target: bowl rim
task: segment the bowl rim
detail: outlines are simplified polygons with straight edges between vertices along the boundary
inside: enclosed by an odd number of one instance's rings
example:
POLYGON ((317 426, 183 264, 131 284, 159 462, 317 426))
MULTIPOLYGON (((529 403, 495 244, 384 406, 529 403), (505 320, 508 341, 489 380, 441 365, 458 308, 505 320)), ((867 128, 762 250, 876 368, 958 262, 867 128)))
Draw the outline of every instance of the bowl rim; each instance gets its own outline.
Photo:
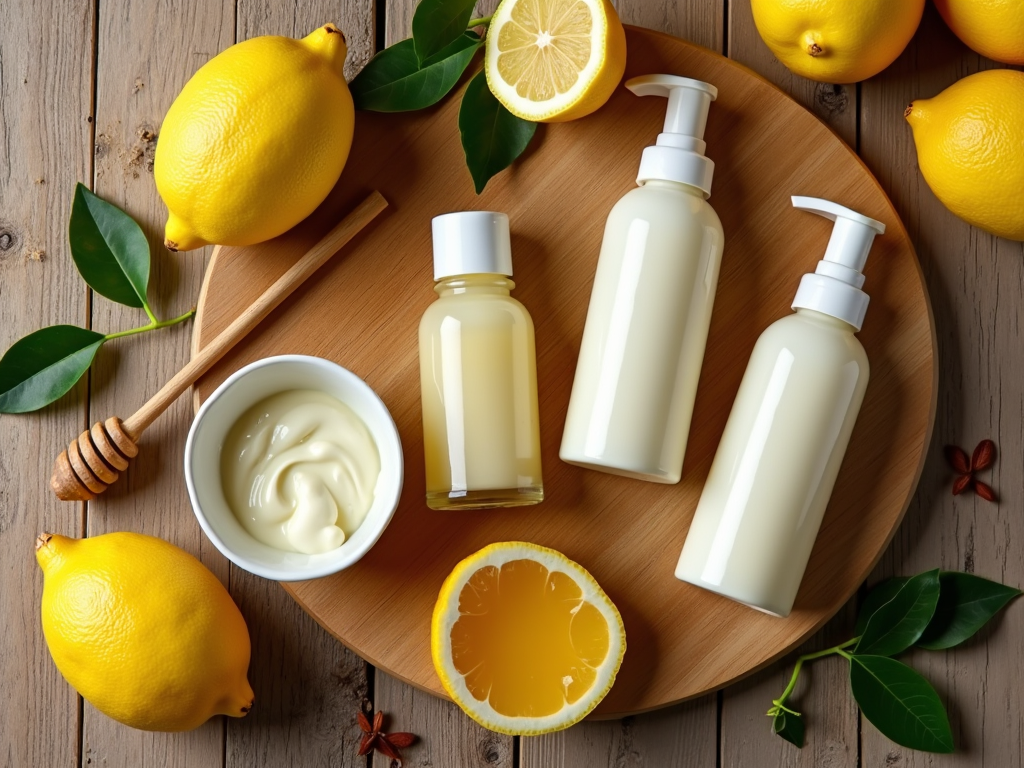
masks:
MULTIPOLYGON (((331 360, 313 355, 285 354, 262 358, 249 363, 228 376, 200 406, 190 426, 186 440, 183 459, 185 480, 193 513, 205 535, 228 560, 248 572, 266 579, 281 582, 302 581, 325 577, 350 567, 372 549, 383 534, 398 508, 404 484, 404 453, 398 428, 390 411, 377 393, 366 381, 350 370, 331 360), (241 379, 261 368, 286 363, 314 366, 330 371, 332 375, 340 376, 368 394, 373 408, 379 407, 383 417, 384 433, 394 440, 392 447, 397 449, 396 482, 389 492, 390 510, 379 519, 378 530, 360 548, 328 561, 317 567, 269 566, 252 561, 236 552, 216 531, 202 508, 191 470, 194 447, 201 424, 210 408, 241 379)), ((379 443, 379 435, 367 424, 375 441, 379 443)), ((342 552, 344 543, 333 552, 342 552)), ((383 455, 383 449, 378 444, 378 451, 383 455)))

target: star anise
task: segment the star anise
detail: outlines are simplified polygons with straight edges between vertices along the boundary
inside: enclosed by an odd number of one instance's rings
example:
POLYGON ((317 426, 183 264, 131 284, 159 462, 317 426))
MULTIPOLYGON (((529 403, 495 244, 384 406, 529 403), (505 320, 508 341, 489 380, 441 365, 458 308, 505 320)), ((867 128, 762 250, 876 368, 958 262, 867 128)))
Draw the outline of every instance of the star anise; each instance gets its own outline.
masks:
POLYGON ((361 756, 367 755, 374 749, 390 759, 397 761, 401 767, 402 760, 400 749, 410 746, 416 739, 415 734, 403 732, 391 734, 385 734, 382 730, 384 722, 384 713, 380 710, 374 717, 372 725, 366 715, 362 712, 358 712, 358 722, 360 728, 364 733, 358 753, 361 756))
POLYGON ((954 495, 958 495, 971 487, 979 497, 991 502, 997 501, 996 494, 990 486, 976 478, 976 473, 990 467, 994 461, 995 455, 995 444, 990 440, 983 440, 978 444, 969 460, 965 451, 959 447, 950 445, 945 447, 945 453, 948 463, 960 475, 954 483, 952 491, 954 495))

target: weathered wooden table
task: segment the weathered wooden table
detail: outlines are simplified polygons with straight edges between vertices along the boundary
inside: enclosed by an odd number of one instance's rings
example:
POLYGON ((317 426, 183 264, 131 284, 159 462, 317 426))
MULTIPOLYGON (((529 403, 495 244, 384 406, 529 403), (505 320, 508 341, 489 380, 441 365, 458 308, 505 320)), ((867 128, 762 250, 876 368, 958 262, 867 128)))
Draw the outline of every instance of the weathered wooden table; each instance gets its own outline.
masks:
MULTIPOLYGON (((764 712, 788 680, 790 659, 713 696, 622 721, 585 723, 560 734, 518 740, 481 730, 456 708, 374 670, 327 635, 275 585, 230 567, 203 536, 188 506, 180 460, 192 406, 185 397, 145 435, 145 448, 126 480, 87 506, 58 503, 45 486, 52 457, 88 423, 115 413, 129 413, 188 359, 190 331, 186 325, 104 348, 87 382, 39 415, 0 417, 0 624, 3 628, 0 723, 0 765, 16 768, 62 768, 66 766, 382 766, 387 761, 357 757, 356 711, 369 703, 391 714, 393 729, 415 731, 422 739, 407 751, 406 765, 451 767, 730 766, 1021 766, 1024 725, 1020 698, 1024 676, 1024 607, 1015 604, 974 641, 955 651, 911 658, 947 702, 959 752, 938 758, 895 747, 861 719, 847 689, 844 662, 830 658, 804 673, 795 698, 808 720, 808 744, 802 752, 771 735, 764 712), (43 529, 77 536, 129 529, 167 538, 200 557, 227 585, 248 620, 253 640, 251 678, 258 704, 245 720, 214 720, 185 734, 149 734, 122 727, 83 703, 57 673, 44 646, 38 615, 42 579, 32 556, 32 539, 43 529)), ((350 42, 349 75, 355 74, 377 48, 408 35, 413 0, 81 0, 5 0, 0 21, 0 349, 42 325, 77 322, 105 332, 139 325, 139 314, 87 293, 70 260, 66 231, 74 182, 81 181, 143 222, 154 251, 151 299, 163 317, 177 315, 195 302, 208 252, 171 255, 160 246, 164 211, 152 181, 153 140, 165 110, 197 67, 234 42, 265 33, 301 36, 329 19, 343 28, 350 42)), ((918 173, 912 137, 901 113, 911 98, 931 96, 961 77, 992 64, 962 47, 929 5, 921 29, 902 57, 881 75, 858 86, 820 85, 792 76, 772 56, 755 31, 747 0, 617 0, 622 20, 678 35, 738 59, 794 95, 855 148, 889 193, 914 238, 931 293, 941 357, 938 417, 919 491, 873 579, 940 566, 971 571, 1018 586, 1024 584, 1022 499, 1024 495, 1024 246, 988 236, 957 220, 936 201, 918 173), (994 506, 969 495, 953 498, 941 446, 957 442, 968 449, 990 436, 1001 451, 991 479, 1003 501, 994 506)), ((850 636, 856 606, 853 600, 807 647, 816 648, 850 636)))

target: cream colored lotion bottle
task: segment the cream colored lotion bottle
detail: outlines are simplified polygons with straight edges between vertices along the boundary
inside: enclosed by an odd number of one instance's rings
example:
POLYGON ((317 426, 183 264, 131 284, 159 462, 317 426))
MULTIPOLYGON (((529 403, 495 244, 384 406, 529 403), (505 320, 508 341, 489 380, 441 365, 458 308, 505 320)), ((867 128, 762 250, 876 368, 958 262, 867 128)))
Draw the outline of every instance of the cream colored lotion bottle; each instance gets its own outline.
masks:
POLYGON ((694 516, 675 573, 678 578, 782 618, 790 613, 869 382, 867 355, 854 334, 860 330, 869 300, 863 290, 863 268, 875 235, 884 233, 884 225, 842 206, 817 198, 793 197, 793 205, 836 221, 828 247, 814 274, 804 275, 792 306, 797 312, 774 323, 762 334, 755 345, 694 516))
POLYGON ((559 454, 563 461, 587 468, 659 483, 677 483, 680 479, 693 406, 709 328, 724 243, 722 224, 708 202, 714 165, 705 155, 703 136, 710 104, 718 91, 707 83, 669 75, 650 75, 631 79, 625 86, 638 95, 659 95, 668 97, 667 117, 657 143, 644 151, 637 180, 638 188, 627 193, 613 208, 607 220, 559 454))
POLYGON ((543 500, 534 331, 533 321, 524 306, 510 295, 512 268, 508 217, 502 213, 474 211, 447 214, 433 218, 434 277, 439 298, 424 312, 419 329, 419 340, 427 505, 433 509, 478 509, 536 504, 543 500))

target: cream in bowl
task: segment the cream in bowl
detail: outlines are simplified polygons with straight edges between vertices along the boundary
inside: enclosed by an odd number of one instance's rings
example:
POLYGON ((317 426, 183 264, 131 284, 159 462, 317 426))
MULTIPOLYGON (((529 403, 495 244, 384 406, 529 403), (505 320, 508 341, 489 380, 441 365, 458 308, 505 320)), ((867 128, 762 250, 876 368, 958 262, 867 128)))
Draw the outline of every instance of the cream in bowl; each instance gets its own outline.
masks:
POLYGON ((242 414, 229 431, 221 452, 220 470, 222 487, 229 507, 248 532, 259 541, 276 548, 314 555, 336 549, 359 527, 373 503, 375 486, 380 470, 380 456, 369 429, 348 406, 323 391, 298 389, 273 394, 242 414))
POLYGON ((386 406, 367 384, 350 371, 322 358, 291 355, 258 360, 230 376, 201 407, 189 433, 185 453, 185 474, 193 509, 205 533, 223 554, 244 569, 267 578, 284 581, 318 578, 348 567, 373 547, 397 508, 402 486, 403 464, 399 435, 386 406))

